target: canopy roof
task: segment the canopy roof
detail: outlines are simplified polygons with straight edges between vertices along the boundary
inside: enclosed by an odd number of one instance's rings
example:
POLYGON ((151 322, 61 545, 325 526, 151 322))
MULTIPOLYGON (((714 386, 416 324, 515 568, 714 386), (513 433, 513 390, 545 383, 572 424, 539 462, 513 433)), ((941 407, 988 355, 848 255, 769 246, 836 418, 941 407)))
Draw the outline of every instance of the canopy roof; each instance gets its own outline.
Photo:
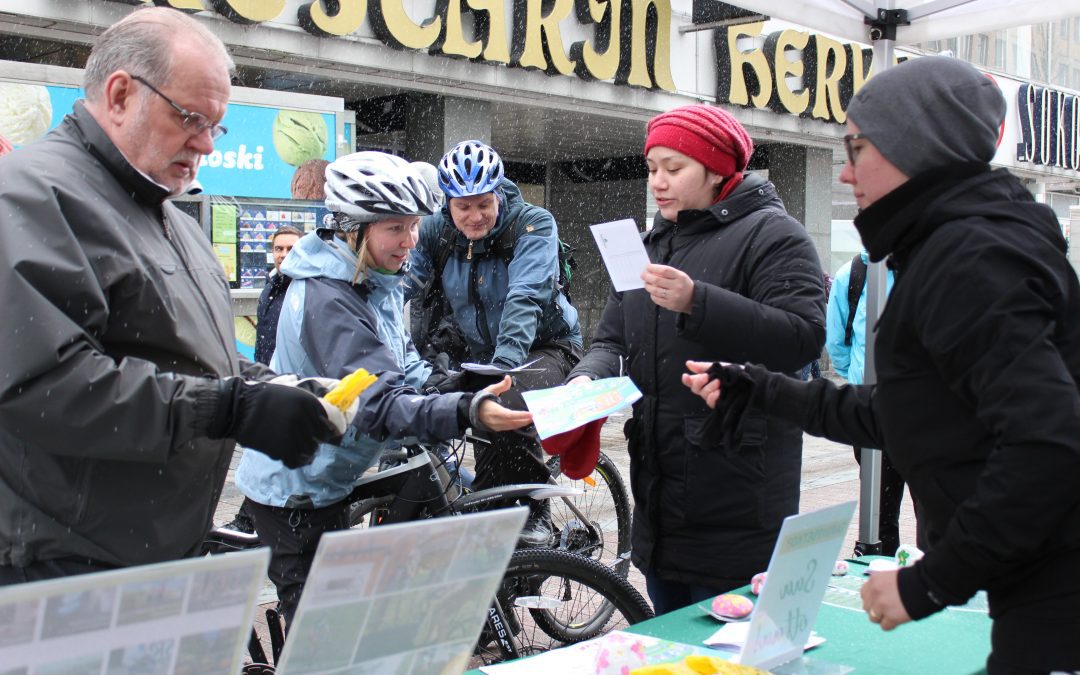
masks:
POLYGON ((906 10, 910 25, 899 25, 896 32, 895 45, 906 45, 1002 29, 1014 26, 1034 24, 1080 15, 1080 0, 878 0, 873 2, 866 0, 735 0, 729 4, 854 41, 868 43, 870 27, 863 22, 866 17, 877 17, 882 10, 906 10))

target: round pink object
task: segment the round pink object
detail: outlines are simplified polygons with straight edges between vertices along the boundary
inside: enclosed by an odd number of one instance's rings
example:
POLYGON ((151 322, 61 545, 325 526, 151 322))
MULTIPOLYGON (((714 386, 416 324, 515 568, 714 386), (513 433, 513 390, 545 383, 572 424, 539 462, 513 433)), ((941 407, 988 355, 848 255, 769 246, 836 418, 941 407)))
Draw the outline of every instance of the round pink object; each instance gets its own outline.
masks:
POLYGON ((711 605, 712 612, 722 616, 734 618, 742 618, 748 615, 752 612, 754 605, 750 599, 740 595, 734 594, 724 594, 714 598, 711 605))
POLYGON ((751 592, 755 595, 759 595, 766 580, 767 572, 762 572, 753 576, 751 580, 751 592))

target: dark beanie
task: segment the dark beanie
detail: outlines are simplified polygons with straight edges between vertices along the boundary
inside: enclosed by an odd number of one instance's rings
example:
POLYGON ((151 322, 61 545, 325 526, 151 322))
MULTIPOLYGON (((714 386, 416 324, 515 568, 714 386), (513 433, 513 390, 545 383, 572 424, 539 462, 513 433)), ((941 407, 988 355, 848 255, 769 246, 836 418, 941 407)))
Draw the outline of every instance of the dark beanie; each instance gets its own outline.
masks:
POLYGON ((743 126, 727 112, 719 108, 703 104, 697 104, 679 107, 656 116, 648 124, 644 153, 656 146, 667 147, 682 153, 698 161, 712 172, 724 177, 728 177, 745 170, 753 151, 753 142, 743 126))
POLYGON ((846 115, 886 159, 911 178, 932 169, 959 163, 978 162, 989 163, 995 154, 1002 122, 1006 113, 1006 103, 1002 93, 994 81, 967 63, 951 57, 930 56, 911 59, 872 77, 851 100, 846 115))

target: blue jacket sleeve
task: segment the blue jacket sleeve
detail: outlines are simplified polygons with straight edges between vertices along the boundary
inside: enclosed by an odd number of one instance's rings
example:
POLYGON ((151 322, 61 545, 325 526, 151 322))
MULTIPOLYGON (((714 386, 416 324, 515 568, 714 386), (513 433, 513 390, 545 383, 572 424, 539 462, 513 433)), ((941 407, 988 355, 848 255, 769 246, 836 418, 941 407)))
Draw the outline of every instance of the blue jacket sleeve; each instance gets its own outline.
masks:
POLYGON ((558 261, 558 235, 554 218, 545 210, 535 207, 526 207, 531 212, 518 217, 523 220, 516 226, 533 228, 518 238, 508 270, 509 286, 500 321, 499 331, 492 362, 515 368, 524 362, 536 337, 544 305, 551 297, 557 279, 558 261))
POLYGON ((383 344, 379 336, 376 316, 366 302, 345 282, 325 279, 309 279, 307 285, 300 339, 307 356, 321 374, 328 377, 341 378, 361 367, 378 376, 378 380, 360 395, 358 412, 351 425, 379 442, 392 438, 416 437, 423 442, 437 442, 460 436, 464 431, 457 419, 457 403, 463 394, 421 396, 405 384, 405 376, 398 367, 390 349, 383 344))
POLYGON ((835 275, 831 290, 826 313, 826 349, 830 357, 833 369, 843 378, 848 379, 848 374, 851 356, 851 346, 845 344, 845 334, 849 311, 847 294, 850 277, 851 261, 842 265, 835 275))

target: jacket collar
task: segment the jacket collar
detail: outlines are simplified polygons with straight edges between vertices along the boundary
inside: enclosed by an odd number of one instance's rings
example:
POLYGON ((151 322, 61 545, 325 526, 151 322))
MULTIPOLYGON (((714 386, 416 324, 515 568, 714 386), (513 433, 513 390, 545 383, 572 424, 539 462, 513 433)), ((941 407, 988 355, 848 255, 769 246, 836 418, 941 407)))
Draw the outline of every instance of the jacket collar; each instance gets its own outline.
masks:
POLYGON ((693 234, 698 232, 711 230, 738 220, 758 210, 771 201, 779 199, 774 185, 757 174, 746 174, 744 178, 728 197, 712 205, 706 209, 689 209, 678 212, 676 224, 659 217, 655 219, 652 232, 658 237, 677 226, 679 234, 693 234))
POLYGON ((989 165, 982 163, 964 163, 934 169, 912 178, 859 213, 853 221, 872 262, 877 262, 892 254, 896 255, 895 263, 899 266, 913 247, 932 233, 943 222, 932 217, 934 204, 951 199, 964 190, 963 184, 971 178, 990 171, 989 165))
POLYGON ((151 179, 132 165, 85 107, 84 102, 80 100, 74 103, 74 111, 64 122, 72 124, 79 139, 86 149, 105 166, 121 185, 136 201, 153 206, 160 205, 169 195, 169 190, 151 179))

